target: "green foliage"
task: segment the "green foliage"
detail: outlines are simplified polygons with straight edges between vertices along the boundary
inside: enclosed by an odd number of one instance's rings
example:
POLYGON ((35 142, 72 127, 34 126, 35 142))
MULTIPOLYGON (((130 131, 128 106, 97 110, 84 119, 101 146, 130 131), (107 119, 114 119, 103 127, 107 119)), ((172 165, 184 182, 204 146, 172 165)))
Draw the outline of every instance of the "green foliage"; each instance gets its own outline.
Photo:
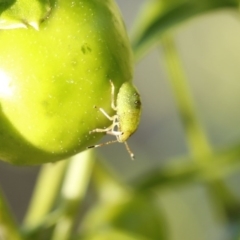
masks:
POLYGON ((54 165, 47 165, 43 167, 29 208, 24 223, 20 228, 23 233, 18 232, 19 228, 15 224, 3 198, 0 195, 0 222, 10 234, 7 240, 16 235, 19 240, 31 239, 38 240, 130 240, 170 240, 174 239, 183 240, 187 239, 202 240, 209 240, 211 236, 208 232, 209 228, 214 225, 209 219, 213 219, 218 223, 221 240, 230 239, 239 239, 239 232, 228 231, 227 226, 239 228, 240 216, 240 202, 231 191, 225 182, 225 178, 239 169, 240 144, 223 149, 213 149, 199 119, 185 73, 173 38, 170 34, 170 30, 182 24, 200 14, 211 13, 219 9, 231 9, 238 13, 238 0, 147 0, 143 6, 136 21, 132 39, 132 45, 136 60, 148 52, 154 45, 162 48, 169 80, 178 112, 184 131, 189 152, 187 156, 180 157, 176 159, 169 159, 169 163, 161 168, 154 168, 147 173, 126 183, 122 183, 103 166, 90 150, 77 155, 68 161, 54 165), (199 198, 199 205, 191 205, 191 195, 184 188, 189 189, 194 188, 193 193, 199 198), (208 215, 207 222, 197 218, 203 212, 208 215), (179 191, 185 192, 176 201, 176 197, 179 191), (200 206, 205 200, 205 208, 200 206), (231 234, 225 235, 225 229, 231 234))
POLYGON ((0 29, 4 29, 21 28, 19 27, 25 28, 29 25, 37 29, 39 28, 39 24, 48 16, 50 12, 52 7, 49 0, 18 0, 16 1, 6 1, 0 2, 0 13, 2 13, 0 16, 0 29))
POLYGON ((142 6, 142 11, 137 18, 136 25, 133 32, 132 43, 133 49, 135 53, 135 57, 139 58, 143 53, 148 51, 149 47, 158 43, 160 38, 165 32, 189 19, 201 14, 212 11, 215 11, 219 9, 227 9, 225 8, 237 9, 239 4, 237 0, 174 0, 151 0, 145 2, 144 6, 142 6))

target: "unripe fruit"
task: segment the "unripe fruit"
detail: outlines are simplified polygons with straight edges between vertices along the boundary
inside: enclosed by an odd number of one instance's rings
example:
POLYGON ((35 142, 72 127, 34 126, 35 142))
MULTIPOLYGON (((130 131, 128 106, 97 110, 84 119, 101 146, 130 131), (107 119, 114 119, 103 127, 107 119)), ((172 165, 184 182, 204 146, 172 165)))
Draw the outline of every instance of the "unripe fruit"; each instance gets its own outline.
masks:
POLYGON ((31 165, 57 161, 73 155, 83 150, 88 146, 96 142, 103 135, 89 134, 92 129, 105 127, 109 124, 108 120, 97 111, 93 106, 98 105, 111 112, 111 97, 109 93, 109 79, 113 81, 117 92, 122 83, 132 80, 132 63, 130 47, 122 19, 115 4, 112 0, 57 0, 48 15, 39 26, 39 31, 31 27, 0 30, 0 159, 15 164, 26 164, 31 165))

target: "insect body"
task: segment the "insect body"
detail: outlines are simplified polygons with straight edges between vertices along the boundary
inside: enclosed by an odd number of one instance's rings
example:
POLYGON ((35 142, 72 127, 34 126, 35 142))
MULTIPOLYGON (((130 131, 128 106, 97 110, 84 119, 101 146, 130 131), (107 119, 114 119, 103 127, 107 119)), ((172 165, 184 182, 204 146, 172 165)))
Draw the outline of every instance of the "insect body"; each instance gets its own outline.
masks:
POLYGON ((117 112, 113 117, 109 116, 102 108, 98 108, 108 119, 112 121, 112 123, 108 128, 102 129, 94 129, 89 133, 100 132, 105 132, 108 134, 116 136, 117 140, 108 142, 101 144, 88 147, 89 148, 99 147, 103 145, 110 144, 115 142, 119 142, 124 143, 132 159, 134 159, 134 155, 131 151, 126 141, 137 129, 139 124, 141 112, 141 103, 140 96, 135 87, 129 82, 123 83, 117 95, 116 104, 114 98, 114 86, 111 80, 110 82, 111 86, 111 98, 112 96, 111 107, 117 112))

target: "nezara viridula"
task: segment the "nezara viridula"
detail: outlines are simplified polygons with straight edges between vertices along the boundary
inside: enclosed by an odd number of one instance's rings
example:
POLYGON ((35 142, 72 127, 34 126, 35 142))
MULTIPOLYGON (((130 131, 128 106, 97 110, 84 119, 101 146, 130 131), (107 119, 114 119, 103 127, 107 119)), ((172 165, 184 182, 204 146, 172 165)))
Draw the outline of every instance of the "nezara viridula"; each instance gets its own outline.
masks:
POLYGON ((115 140, 100 144, 87 147, 90 148, 99 147, 105 145, 117 142, 124 143, 132 159, 134 159, 134 155, 130 149, 128 145, 126 140, 137 130, 140 120, 141 110, 141 103, 140 96, 138 92, 131 82, 127 82, 123 83, 117 95, 116 103, 115 104, 114 93, 115 90, 114 85, 110 80, 111 88, 111 108, 117 112, 114 116, 110 116, 106 113, 104 109, 98 108, 108 119, 112 121, 112 124, 108 127, 104 129, 95 129, 89 132, 91 133, 100 132, 104 132, 108 134, 116 136, 117 140, 115 140))

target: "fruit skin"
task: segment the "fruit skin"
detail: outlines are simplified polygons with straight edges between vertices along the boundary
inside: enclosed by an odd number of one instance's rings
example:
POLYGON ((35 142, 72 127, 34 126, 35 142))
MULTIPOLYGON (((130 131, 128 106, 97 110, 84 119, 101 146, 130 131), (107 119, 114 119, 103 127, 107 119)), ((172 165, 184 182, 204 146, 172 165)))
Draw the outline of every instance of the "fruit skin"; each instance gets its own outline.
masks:
POLYGON ((73 155, 83 150, 88 146, 98 141, 101 134, 89 134, 89 131, 98 127, 106 127, 109 123, 107 119, 96 111, 94 105, 102 106, 111 113, 109 90, 109 79, 113 81, 117 92, 122 83, 132 79, 132 57, 128 39, 122 19, 114 2, 110 0, 58 0, 52 9, 49 17, 42 22, 38 31, 30 27, 26 29, 20 29, 0 30, 0 159, 14 164, 25 165, 31 165, 57 161, 73 155))

